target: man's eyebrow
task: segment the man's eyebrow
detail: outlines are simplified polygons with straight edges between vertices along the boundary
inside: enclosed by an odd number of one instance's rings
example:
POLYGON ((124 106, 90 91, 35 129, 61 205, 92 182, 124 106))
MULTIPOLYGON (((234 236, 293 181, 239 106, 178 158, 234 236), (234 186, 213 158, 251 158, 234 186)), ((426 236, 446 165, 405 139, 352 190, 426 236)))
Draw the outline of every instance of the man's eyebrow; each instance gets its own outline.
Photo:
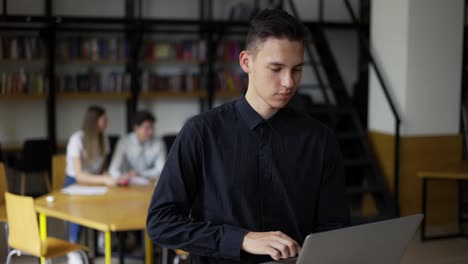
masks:
MULTIPOLYGON (((285 66, 285 64, 277 62, 272 62, 268 63, 268 66, 285 66)), ((303 62, 299 64, 293 66, 293 68, 300 67, 301 67, 305 64, 303 62)))
POLYGON ((284 64, 277 62, 272 62, 268 63, 268 66, 286 66, 284 64))

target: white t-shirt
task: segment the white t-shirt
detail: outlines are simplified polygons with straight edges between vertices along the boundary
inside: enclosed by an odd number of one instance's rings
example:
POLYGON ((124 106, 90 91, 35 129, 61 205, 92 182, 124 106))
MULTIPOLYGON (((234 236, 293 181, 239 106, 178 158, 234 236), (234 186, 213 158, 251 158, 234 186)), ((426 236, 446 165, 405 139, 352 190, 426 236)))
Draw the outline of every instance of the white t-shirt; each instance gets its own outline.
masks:
POLYGON ((75 170, 73 162, 73 158, 79 157, 82 162, 82 170, 87 173, 97 174, 101 172, 103 168, 106 156, 109 152, 109 144, 108 139, 106 135, 104 135, 104 145, 105 155, 101 157, 96 158, 94 162, 92 163, 87 159, 87 155, 84 150, 83 143, 84 131, 80 130, 74 133, 73 133, 68 142, 66 152, 66 175, 72 177, 76 176, 75 170))

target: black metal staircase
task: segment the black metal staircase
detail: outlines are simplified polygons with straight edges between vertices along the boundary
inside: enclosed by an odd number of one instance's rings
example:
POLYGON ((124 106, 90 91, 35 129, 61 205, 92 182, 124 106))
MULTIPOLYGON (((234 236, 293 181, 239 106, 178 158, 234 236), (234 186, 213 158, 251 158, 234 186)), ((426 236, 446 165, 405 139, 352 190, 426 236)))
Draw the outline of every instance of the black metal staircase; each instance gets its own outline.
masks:
MULTIPOLYGON (((310 89, 314 89, 316 95, 319 90, 322 97, 318 100, 311 99, 315 102, 304 109, 311 115, 335 130, 341 149, 344 161, 345 174, 347 183, 347 190, 351 203, 351 218, 352 224, 357 224, 391 218, 395 216, 395 204, 377 160, 372 150, 365 130, 361 122, 356 109, 347 90, 323 29, 320 23, 308 24, 312 37, 305 50, 307 58, 306 62, 312 67, 317 83, 313 84, 303 84, 299 91, 311 95, 310 89), (364 206, 365 201, 369 202, 369 197, 371 201, 370 206, 364 206), (372 208, 367 211, 363 208, 372 208)), ((292 0, 288 0, 292 13, 297 17, 298 13, 292 0)))

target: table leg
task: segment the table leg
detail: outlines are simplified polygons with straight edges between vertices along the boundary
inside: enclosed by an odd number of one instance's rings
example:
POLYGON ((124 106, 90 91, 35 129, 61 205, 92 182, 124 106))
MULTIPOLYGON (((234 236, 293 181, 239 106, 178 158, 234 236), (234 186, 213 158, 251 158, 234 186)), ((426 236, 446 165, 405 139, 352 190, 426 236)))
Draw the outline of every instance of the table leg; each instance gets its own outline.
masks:
POLYGON ((111 264, 111 257, 112 259, 111 250, 111 232, 109 231, 105 231, 105 264, 111 264))
POLYGON ((124 261, 125 253, 125 242, 126 234, 123 232, 117 232, 118 241, 119 245, 118 244, 119 252, 119 262, 120 264, 124 264, 125 260, 124 261))
POLYGON ((147 232, 145 230, 145 253, 146 251, 145 259, 145 263, 148 264, 153 264, 153 244, 150 238, 149 237, 147 232))
POLYGON ((163 247, 162 250, 163 250, 162 255, 162 264, 168 264, 168 261, 169 253, 168 249, 163 247))
POLYGON ((425 234, 426 224, 426 219, 427 217, 426 212, 427 206, 426 202, 427 190, 427 179, 424 178, 423 180, 422 195, 422 208, 423 218, 421 228, 421 240, 425 240, 426 238, 425 234))
MULTIPOLYGON (((47 239, 47 217, 44 213, 40 213, 39 216, 39 225, 40 237, 41 241, 46 241, 47 239)), ((44 258, 40 258, 40 263, 43 264, 47 263, 46 259, 44 258)))
POLYGON ((463 193, 463 180, 459 180, 457 181, 458 187, 458 192, 459 190, 458 197, 458 221, 459 235, 462 236, 463 236, 465 232, 464 230, 463 219, 464 203, 463 205, 464 200, 463 193))

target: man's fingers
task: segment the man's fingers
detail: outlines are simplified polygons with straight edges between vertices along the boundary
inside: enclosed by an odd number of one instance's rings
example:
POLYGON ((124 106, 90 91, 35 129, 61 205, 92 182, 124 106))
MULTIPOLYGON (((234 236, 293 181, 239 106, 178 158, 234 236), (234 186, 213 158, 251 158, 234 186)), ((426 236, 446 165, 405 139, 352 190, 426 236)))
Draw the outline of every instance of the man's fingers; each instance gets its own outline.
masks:
POLYGON ((281 257, 281 255, 279 251, 272 247, 269 247, 266 251, 267 254, 270 255, 271 258, 275 260, 279 260, 281 257))
POLYGON ((286 258, 290 257, 290 249, 286 244, 276 241, 272 241, 271 244, 272 247, 277 250, 280 254, 280 258, 286 258))
POLYGON ((288 249, 288 257, 292 257, 296 256, 299 252, 300 251, 300 247, 297 242, 288 236, 283 234, 284 233, 278 232, 282 234, 283 235, 276 236, 277 241, 282 244, 286 246, 288 249))

